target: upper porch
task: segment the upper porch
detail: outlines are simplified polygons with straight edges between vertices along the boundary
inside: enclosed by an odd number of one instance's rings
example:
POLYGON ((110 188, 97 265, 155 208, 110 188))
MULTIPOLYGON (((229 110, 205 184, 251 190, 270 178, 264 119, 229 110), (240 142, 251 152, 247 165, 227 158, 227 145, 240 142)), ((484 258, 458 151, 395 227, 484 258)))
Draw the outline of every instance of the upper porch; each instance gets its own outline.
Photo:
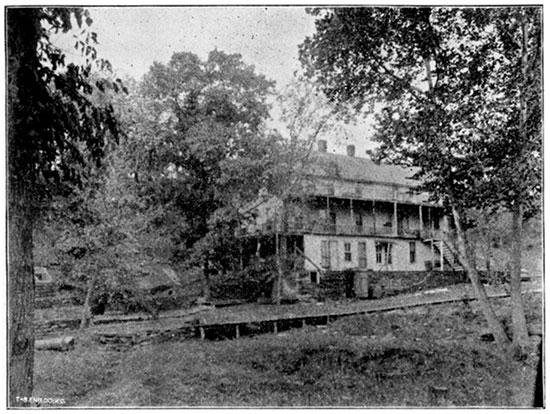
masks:
POLYGON ((285 206, 284 211, 282 205, 272 211, 268 210, 262 219, 258 220, 255 230, 262 233, 316 234, 346 236, 372 236, 395 237, 418 239, 441 239, 442 232, 447 226, 447 220, 441 207, 430 205, 414 204, 374 200, 358 200, 350 198, 316 196, 297 202, 293 202, 285 206))

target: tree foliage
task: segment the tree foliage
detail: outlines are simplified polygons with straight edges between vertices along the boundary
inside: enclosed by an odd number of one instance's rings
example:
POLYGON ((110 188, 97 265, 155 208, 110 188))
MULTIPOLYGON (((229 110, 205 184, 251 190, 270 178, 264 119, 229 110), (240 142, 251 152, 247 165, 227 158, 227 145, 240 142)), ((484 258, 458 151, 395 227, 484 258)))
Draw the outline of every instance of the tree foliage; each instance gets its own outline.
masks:
MULTIPOLYGON (((521 259, 521 220, 540 209, 541 173, 541 9, 536 7, 490 8, 397 8, 365 7, 309 10, 316 17, 317 32, 300 46, 301 59, 307 74, 317 82, 330 99, 352 103, 358 113, 372 100, 383 100, 383 108, 377 117, 375 140, 381 143, 374 158, 419 166, 425 188, 452 212, 457 226, 461 256, 480 295, 484 296, 464 232, 468 223, 466 212, 468 208, 495 210, 506 208, 514 213, 514 232, 518 235, 513 247, 512 298, 515 333, 520 341, 526 337, 525 319, 521 315, 520 277, 521 259)), ((486 310, 501 345, 508 341, 485 300, 486 310)))
POLYGON ((263 125, 269 110, 267 100, 275 84, 255 72, 254 68, 244 63, 240 55, 213 50, 204 62, 193 53, 175 53, 167 64, 154 63, 139 87, 139 108, 135 107, 140 115, 129 115, 135 119, 135 126, 129 125, 139 147, 132 156, 136 159, 135 174, 141 193, 151 204, 178 211, 183 217, 182 223, 174 229, 174 237, 177 247, 176 258, 198 266, 213 261, 220 267, 229 268, 238 257, 236 234, 251 213, 242 208, 256 198, 269 181, 267 172, 276 161, 272 150, 279 140, 268 132, 263 125))
POLYGON ((383 100, 384 107, 377 119, 377 133, 374 139, 381 143, 376 157, 420 166, 428 189, 438 198, 468 206, 493 206, 503 203, 509 207, 518 201, 536 207, 536 200, 540 195, 541 163, 541 34, 540 8, 467 9, 451 8, 373 8, 314 9, 310 12, 318 16, 316 34, 301 46, 301 58, 308 72, 332 100, 351 101, 359 111, 372 100, 383 100), (526 121, 520 121, 523 111, 526 121))
POLYGON ((20 99, 11 103, 14 111, 26 111, 26 115, 17 118, 14 128, 25 133, 29 137, 25 146, 10 154, 13 165, 21 163, 33 167, 25 169, 30 181, 36 182, 44 190, 52 184, 56 185, 65 180, 74 182, 79 180, 79 170, 89 159, 98 164, 103 157, 108 137, 117 137, 119 133, 111 105, 98 106, 93 96, 96 85, 105 82, 98 77, 95 82, 90 76, 94 70, 109 69, 108 62, 96 58, 95 46, 98 37, 95 33, 84 30, 88 35, 82 40, 77 41, 86 58, 86 63, 81 66, 71 63, 65 65, 65 54, 50 42, 51 33, 72 31, 75 25, 79 28, 92 22, 88 11, 75 8, 38 8, 28 10, 10 9, 9 15, 13 17, 13 25, 8 22, 8 30, 15 30, 19 16, 26 19, 30 25, 25 41, 35 46, 24 51, 22 44, 13 45, 14 55, 10 56, 9 87, 17 89, 20 99), (15 55, 21 50, 29 54, 25 67, 19 67, 20 56, 15 55))

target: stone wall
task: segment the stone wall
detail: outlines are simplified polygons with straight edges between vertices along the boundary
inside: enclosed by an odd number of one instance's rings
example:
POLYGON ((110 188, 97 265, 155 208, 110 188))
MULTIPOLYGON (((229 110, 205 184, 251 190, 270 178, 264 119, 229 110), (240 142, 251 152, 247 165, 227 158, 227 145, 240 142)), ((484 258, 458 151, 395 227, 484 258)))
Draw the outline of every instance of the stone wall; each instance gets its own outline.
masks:
POLYGON ((348 298, 357 296, 375 298, 415 292, 448 286, 460 283, 464 283, 468 281, 465 272, 439 271, 418 271, 414 272, 380 271, 371 271, 361 272, 362 277, 368 277, 368 294, 359 295, 355 288, 358 284, 353 282, 356 275, 356 271, 349 271, 337 272, 324 272, 319 287, 319 297, 324 298, 337 299, 348 298))
POLYGON ((40 322, 35 324, 35 338, 40 339, 48 337, 55 337, 73 334, 79 329, 80 325, 80 319, 69 319, 65 320, 56 320, 40 322))
POLYGON ((43 309, 55 307, 59 307, 78 306, 82 304, 78 298, 71 296, 64 296, 58 295, 60 296, 51 296, 35 297, 35 307, 38 309, 43 309))
POLYGON ((59 291, 58 286, 54 281, 49 283, 35 283, 35 308, 39 309, 43 309, 55 307, 74 306, 82 305, 82 299, 75 294, 70 292, 59 291))
POLYGON ((460 283, 464 283, 468 281, 465 272, 439 271, 424 271, 420 272, 370 272, 369 277, 373 292, 383 296, 389 296, 406 293, 410 293, 453 285, 460 283))

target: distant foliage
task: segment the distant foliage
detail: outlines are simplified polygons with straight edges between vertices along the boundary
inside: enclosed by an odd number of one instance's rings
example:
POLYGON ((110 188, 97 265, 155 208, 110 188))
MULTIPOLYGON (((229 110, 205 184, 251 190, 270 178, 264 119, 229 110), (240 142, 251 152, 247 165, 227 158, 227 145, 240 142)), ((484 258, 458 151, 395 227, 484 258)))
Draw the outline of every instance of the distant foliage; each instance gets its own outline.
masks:
POLYGON ((244 63, 240 55, 213 50, 204 62, 193 53, 175 53, 167 64, 154 63, 139 87, 138 105, 130 104, 137 127, 132 129, 129 144, 139 143, 129 158, 136 160, 134 174, 141 195, 149 204, 163 210, 175 210, 184 218, 173 230, 173 240, 176 247, 174 259, 188 262, 189 266, 203 266, 206 261, 215 266, 227 269, 237 265, 240 242, 236 236, 251 218, 251 212, 245 207, 258 198, 260 191, 270 181, 268 172, 277 160, 272 156, 279 139, 265 131, 264 122, 268 115, 267 97, 271 94, 274 83, 257 73, 253 67, 244 63))

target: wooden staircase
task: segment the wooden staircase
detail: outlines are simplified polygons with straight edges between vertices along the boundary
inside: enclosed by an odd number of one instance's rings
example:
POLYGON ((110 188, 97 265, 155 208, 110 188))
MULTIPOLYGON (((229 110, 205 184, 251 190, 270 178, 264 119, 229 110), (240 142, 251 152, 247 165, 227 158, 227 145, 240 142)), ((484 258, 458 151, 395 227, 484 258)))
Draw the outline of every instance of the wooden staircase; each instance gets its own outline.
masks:
POLYGON ((429 244, 433 243, 434 248, 434 252, 439 256, 443 255, 444 263, 444 270, 449 270, 455 272, 461 272, 465 270, 458 259, 458 257, 448 245, 446 242, 439 239, 433 238, 423 239, 423 242, 429 244), (443 252, 440 252, 442 248, 443 252))

